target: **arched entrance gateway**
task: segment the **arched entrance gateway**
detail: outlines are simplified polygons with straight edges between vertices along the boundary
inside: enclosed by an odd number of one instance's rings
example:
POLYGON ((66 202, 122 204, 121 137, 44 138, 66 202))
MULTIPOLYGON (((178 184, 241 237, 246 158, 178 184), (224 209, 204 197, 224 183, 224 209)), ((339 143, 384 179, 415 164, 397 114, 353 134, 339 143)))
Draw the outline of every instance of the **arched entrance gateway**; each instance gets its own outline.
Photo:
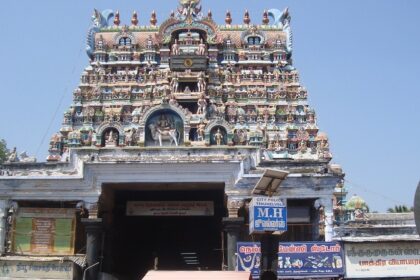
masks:
POLYGON ((180 183, 154 183, 114 183, 104 184, 102 188, 102 194, 107 203, 102 205, 104 209, 103 218, 106 222, 106 231, 104 251, 104 270, 123 279, 136 279, 144 274, 149 270, 189 270, 198 267, 203 270, 220 270, 223 262, 223 234, 222 219, 227 214, 223 183, 184 182, 180 183))
MULTIPOLYGON (((127 150, 131 158, 137 158, 139 151, 144 160, 127 162, 93 162, 86 164, 83 173, 87 175, 79 185, 91 193, 91 198, 81 205, 90 218, 83 221, 86 231, 96 237, 87 242, 87 252, 92 258, 91 264, 95 263, 94 259, 101 261, 100 272, 112 275, 118 279, 137 279, 150 270, 221 270, 227 267, 227 256, 233 260, 233 255, 227 253, 226 248, 228 240, 225 234, 226 225, 223 221, 228 217, 237 217, 239 208, 242 204, 242 197, 235 198, 231 193, 235 192, 235 183, 240 177, 241 165, 252 165, 247 150, 239 150, 248 160, 238 162, 239 158, 232 154, 229 161, 207 162, 203 161, 197 162, 182 159, 206 157, 205 153, 196 149, 152 146, 139 150, 127 150), (165 161, 153 160, 158 149, 163 157, 167 157, 165 161), (93 251, 92 247, 97 249, 97 256, 93 251)), ((99 153, 99 159, 104 159, 109 150, 104 150, 99 153)), ((238 233, 237 225, 232 229, 238 233)))
POLYGON ((308 106, 306 90, 300 86, 298 74, 290 59, 292 50, 289 12, 272 10, 264 12, 262 25, 251 25, 248 12, 244 17, 244 24, 233 26, 230 12, 226 14, 225 25, 214 23, 211 12, 203 16, 200 0, 181 0, 177 11, 158 27, 156 14, 152 13, 149 26, 138 26, 137 13, 132 14, 131 24, 121 24, 119 13, 95 11, 88 37, 88 54, 91 63, 82 74, 81 84, 74 92, 74 103, 64 115, 63 126, 50 140, 48 163, 19 163, 16 151, 9 155, 9 162, 0 168, 0 234, 0 254, 20 255, 17 259, 0 259, 0 267, 8 267, 8 279, 30 278, 82 279, 82 270, 89 279, 141 279, 148 270, 226 270, 263 268, 267 275, 275 275, 276 267, 256 256, 245 255, 237 264, 237 242, 253 242, 244 253, 257 252, 259 236, 249 234, 247 205, 254 196, 251 192, 267 169, 288 170, 291 174, 282 184, 278 194, 288 204, 288 231, 280 236, 283 241, 331 240, 334 201, 343 201, 343 192, 338 191, 343 175, 340 168, 331 168, 328 164, 331 158, 327 136, 318 132, 314 111, 308 106), (17 264, 45 268, 24 274, 17 268, 17 264), (270 23, 268 15, 273 15, 274 21, 270 23), (333 201, 334 195, 342 195, 333 201))

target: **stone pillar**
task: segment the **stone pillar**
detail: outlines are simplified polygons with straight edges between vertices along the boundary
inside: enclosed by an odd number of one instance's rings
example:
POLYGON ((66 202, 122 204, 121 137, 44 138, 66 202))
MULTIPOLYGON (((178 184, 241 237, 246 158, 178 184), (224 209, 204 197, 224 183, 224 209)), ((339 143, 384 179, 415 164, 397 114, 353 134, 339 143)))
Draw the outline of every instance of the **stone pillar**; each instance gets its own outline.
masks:
POLYGON ((1 255, 5 253, 5 249, 6 231, 6 227, 7 209, 9 204, 7 200, 0 200, 0 255, 1 255))
POLYGON ((324 234, 324 216, 323 211, 324 213, 323 207, 320 200, 316 200, 314 203, 313 207, 314 213, 313 212, 312 231, 312 240, 319 240, 320 236, 324 234), (320 215, 321 213, 322 211, 322 215, 320 215))
POLYGON ((227 256, 228 270, 233 272, 236 268, 236 257, 237 243, 239 239, 239 236, 241 228, 244 223, 244 218, 233 218, 227 217, 223 219, 224 230, 227 234, 227 256))
POLYGON ((231 198, 229 197, 227 202, 228 214, 229 218, 237 218, 238 216, 238 211, 244 204, 244 199, 242 198, 231 198))
POLYGON ((334 226, 333 219, 333 202, 331 198, 322 198, 321 200, 320 198, 320 203, 324 208, 324 222, 325 226, 324 229, 325 241, 332 241, 333 233, 333 224, 334 226))
POLYGON ((332 210, 329 212, 325 212, 325 241, 332 241, 333 233, 333 215, 332 210))
MULTIPOLYGON (((100 260, 100 255, 99 255, 101 247, 102 235, 103 228, 102 227, 102 219, 98 218, 84 218, 81 220, 85 228, 86 236, 87 234, 86 243, 86 254, 87 268, 99 262, 100 260)), ((87 280, 96 280, 98 277, 99 265, 94 266, 96 267, 90 268, 87 272, 87 280)))

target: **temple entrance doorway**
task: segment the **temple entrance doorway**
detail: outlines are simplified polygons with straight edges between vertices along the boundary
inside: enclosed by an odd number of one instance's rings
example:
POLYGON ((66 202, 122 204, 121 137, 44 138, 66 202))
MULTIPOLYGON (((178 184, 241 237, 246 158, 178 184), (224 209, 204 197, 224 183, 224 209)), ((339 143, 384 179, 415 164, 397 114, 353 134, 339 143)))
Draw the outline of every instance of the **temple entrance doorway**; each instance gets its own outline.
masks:
POLYGON ((222 238, 223 238, 222 219, 226 214, 224 184, 216 183, 165 183, 163 184, 109 184, 103 187, 103 199, 105 206, 103 216, 106 226, 106 236, 104 240, 104 257, 102 271, 113 275, 119 279, 141 279, 147 271, 155 269, 160 270, 221 270, 224 252, 222 238))

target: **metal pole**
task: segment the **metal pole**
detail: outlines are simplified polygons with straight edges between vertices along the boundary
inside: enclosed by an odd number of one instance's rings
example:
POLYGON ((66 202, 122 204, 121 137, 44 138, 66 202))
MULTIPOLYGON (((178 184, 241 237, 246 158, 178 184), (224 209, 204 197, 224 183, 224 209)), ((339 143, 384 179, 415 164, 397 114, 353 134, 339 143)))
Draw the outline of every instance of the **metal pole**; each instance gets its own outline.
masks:
POLYGON ((277 279, 277 272, 276 270, 277 258, 278 236, 268 233, 262 234, 261 243, 261 252, 262 256, 261 269, 261 280, 268 280, 277 279))
MULTIPOLYGON (((270 280, 278 278, 275 271, 275 266, 273 265, 277 259, 275 255, 276 245, 274 241, 277 240, 275 239, 273 233, 265 232, 261 239, 261 253, 262 259, 261 272, 260 277, 261 275, 261 280, 270 280)), ((273 183, 274 179, 271 179, 270 186, 268 190, 268 197, 272 197, 273 193, 272 188, 273 190, 273 183)))
MULTIPOLYGON (((85 269, 83 275, 83 280, 86 280, 86 277, 85 279, 86 275, 86 272, 90 269, 100 264, 100 262, 98 262, 94 264, 85 269)), ((95 280, 93 279, 88 279, 91 280, 95 280)))

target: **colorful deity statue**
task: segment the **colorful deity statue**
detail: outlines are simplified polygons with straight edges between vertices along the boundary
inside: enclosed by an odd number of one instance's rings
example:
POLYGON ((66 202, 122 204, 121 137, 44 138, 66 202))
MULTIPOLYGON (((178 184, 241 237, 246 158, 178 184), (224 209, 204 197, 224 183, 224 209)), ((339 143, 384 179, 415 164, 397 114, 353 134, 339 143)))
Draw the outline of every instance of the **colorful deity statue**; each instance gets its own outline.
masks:
POLYGON ((218 144, 218 146, 222 145, 223 141, 224 141, 224 137, 220 129, 219 127, 214 135, 214 138, 217 146, 218 144))
POLYGON ((198 107, 197 111, 197 115, 204 114, 206 112, 207 102, 204 94, 203 93, 197 103, 198 107))

